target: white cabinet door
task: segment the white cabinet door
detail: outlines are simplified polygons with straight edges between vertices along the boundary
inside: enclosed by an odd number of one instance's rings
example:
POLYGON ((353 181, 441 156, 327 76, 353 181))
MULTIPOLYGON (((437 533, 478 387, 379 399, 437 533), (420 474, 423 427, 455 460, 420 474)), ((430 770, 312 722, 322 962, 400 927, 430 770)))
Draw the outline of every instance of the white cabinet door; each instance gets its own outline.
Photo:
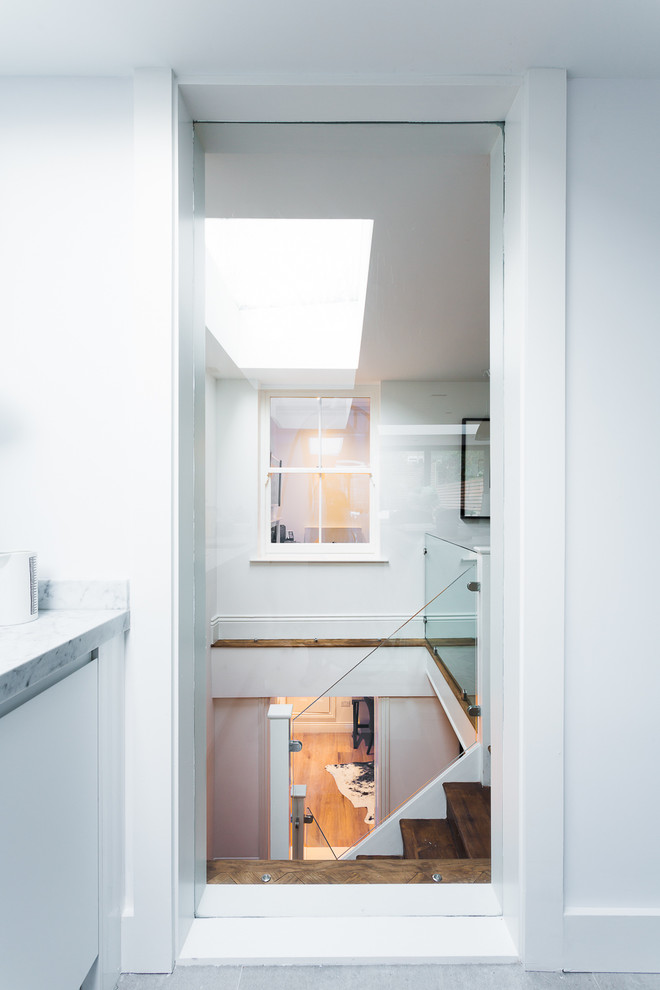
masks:
POLYGON ((80 986, 98 951, 98 854, 97 661, 91 662, 0 720, 0 986, 17 990, 74 990, 80 986))

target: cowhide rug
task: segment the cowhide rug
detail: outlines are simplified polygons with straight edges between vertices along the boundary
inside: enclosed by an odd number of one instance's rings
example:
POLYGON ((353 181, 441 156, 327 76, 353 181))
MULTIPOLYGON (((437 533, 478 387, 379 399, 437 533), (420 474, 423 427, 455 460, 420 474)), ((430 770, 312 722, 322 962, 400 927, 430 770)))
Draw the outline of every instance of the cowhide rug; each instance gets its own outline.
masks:
POLYGON ((324 766, 326 770, 332 775, 340 792, 344 796, 357 808, 366 807, 367 811, 364 823, 371 824, 375 823, 375 797, 374 764, 372 760, 371 762, 358 762, 324 766))

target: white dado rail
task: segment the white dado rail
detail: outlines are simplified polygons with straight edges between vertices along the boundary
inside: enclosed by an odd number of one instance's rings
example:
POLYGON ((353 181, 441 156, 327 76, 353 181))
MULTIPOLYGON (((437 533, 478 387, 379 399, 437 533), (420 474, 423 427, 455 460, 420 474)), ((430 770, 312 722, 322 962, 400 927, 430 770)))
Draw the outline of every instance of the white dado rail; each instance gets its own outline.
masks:
POLYGON ((0 777, 2 784, 0 827, 0 986, 34 990, 70 990, 84 983, 85 990, 104 990, 115 985, 120 971, 120 920, 123 867, 121 818, 123 747, 121 739, 123 686, 124 634, 130 626, 126 582, 48 582, 41 585, 39 619, 23 625, 0 627, 0 777))

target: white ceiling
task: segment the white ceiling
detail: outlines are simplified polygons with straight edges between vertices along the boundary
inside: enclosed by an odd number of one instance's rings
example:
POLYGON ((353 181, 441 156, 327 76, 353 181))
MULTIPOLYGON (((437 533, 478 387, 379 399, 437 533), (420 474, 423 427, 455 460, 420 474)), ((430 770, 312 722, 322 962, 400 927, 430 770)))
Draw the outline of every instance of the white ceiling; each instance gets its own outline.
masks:
MULTIPOLYGON (((363 383, 384 380, 484 380, 489 366, 489 150, 500 130, 494 125, 203 125, 198 128, 206 150, 206 213, 208 217, 358 218, 374 220, 371 258, 360 361, 356 381, 363 383)), ((224 363, 218 367, 225 376, 233 370, 224 363)))
POLYGON ((178 74, 277 77, 333 75, 407 75, 518 74, 533 66, 565 67, 576 76, 657 76, 660 71, 660 4, 655 0, 494 0, 359 0, 334 0, 333 4, 303 0, 119 0, 8 0, 4 7, 0 35, 0 64, 3 74, 129 74, 135 66, 171 66, 178 74))
MULTIPOLYGON (((184 83, 249 83, 252 88, 306 84, 395 84, 403 90, 450 78, 521 75, 528 67, 563 67, 574 77, 660 77, 660 0, 440 0, 334 0, 333 4, 304 0, 70 0, 6 0, 0 29, 0 71, 1 75, 130 76, 135 67, 170 66, 184 83)), ((485 266, 483 192, 485 159, 464 148, 464 158, 423 154, 384 160, 379 182, 371 187, 366 175, 376 173, 365 163, 353 163, 358 175, 350 181, 347 162, 315 161, 317 180, 300 178, 301 163, 288 162, 299 186, 301 215, 317 215, 344 178, 341 213, 352 209, 380 216, 381 240, 376 245, 360 377, 428 377, 478 378, 485 371, 483 270, 485 266), (358 189, 367 199, 356 206, 358 189)), ((264 199, 253 215, 274 212, 287 175, 280 158, 269 206, 264 199)), ((392 119, 409 119, 400 108, 402 96, 392 91, 392 119)), ((244 167, 237 154, 233 168, 246 176, 258 170, 244 167)))

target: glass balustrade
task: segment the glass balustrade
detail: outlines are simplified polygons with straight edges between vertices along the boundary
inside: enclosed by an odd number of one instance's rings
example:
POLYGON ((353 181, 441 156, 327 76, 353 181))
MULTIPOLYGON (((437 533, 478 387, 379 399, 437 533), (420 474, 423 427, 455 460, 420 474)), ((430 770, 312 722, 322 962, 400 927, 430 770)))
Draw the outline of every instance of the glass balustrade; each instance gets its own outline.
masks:
MULTIPOLYGON (((457 763, 477 740, 478 702, 477 640, 479 592, 479 552, 427 534, 424 551, 424 592, 418 609, 383 639, 294 644, 274 650, 272 662, 297 666, 296 682, 318 684, 320 670, 329 683, 318 696, 263 698, 262 718, 269 712, 271 774, 274 756, 277 764, 277 786, 270 780, 270 807, 278 806, 276 831, 271 817, 268 859, 323 860, 353 859, 357 856, 399 857, 401 837, 396 818, 425 817, 402 806, 457 763), (441 672, 442 690, 451 693, 450 702, 461 706, 466 729, 462 734, 430 672, 441 672), (372 838, 372 833, 392 818, 394 841, 382 842, 383 830, 372 838), (277 830, 277 855, 272 844, 277 830), (289 743, 299 739, 301 747, 289 743)), ((238 729, 241 703, 228 699, 223 708, 229 726, 238 729)), ((218 843, 216 859, 232 858, 232 847, 218 843)), ((251 740, 257 771, 263 750, 257 738, 251 740)), ((247 699, 243 704, 251 713, 255 705, 247 699)))
POLYGON ((477 692, 477 612, 479 587, 477 577, 478 552, 427 533, 425 544, 425 585, 428 603, 425 609, 425 637, 429 647, 441 663, 466 706, 475 704, 477 692), (435 594, 441 588, 441 594, 435 594))
POLYGON ((477 697, 477 551, 428 535, 425 542, 425 602, 384 640, 374 641, 367 650, 342 650, 346 658, 338 660, 337 674, 324 693, 315 698, 288 699, 293 705, 291 736, 304 742, 301 751, 291 753, 291 785, 297 789, 304 784, 307 815, 304 857, 308 859, 353 858, 356 847, 377 827, 460 756, 464 748, 448 726, 445 712, 430 689, 426 669, 430 652, 475 727, 474 707, 477 697), (425 639, 415 636, 423 623, 425 639), (336 786, 329 786, 328 773, 336 786))

